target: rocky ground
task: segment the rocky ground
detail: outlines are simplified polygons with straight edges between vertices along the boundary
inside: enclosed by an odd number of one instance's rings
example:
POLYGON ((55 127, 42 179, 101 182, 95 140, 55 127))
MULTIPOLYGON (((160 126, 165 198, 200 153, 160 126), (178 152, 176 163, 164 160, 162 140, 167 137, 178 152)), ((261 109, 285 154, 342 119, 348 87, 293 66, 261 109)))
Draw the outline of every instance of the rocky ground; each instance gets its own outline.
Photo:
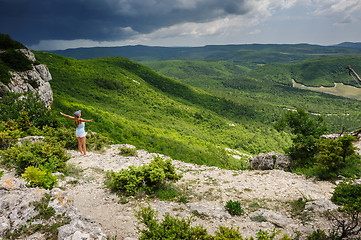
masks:
POLYGON ((188 193, 191 198, 190 202, 185 204, 176 202, 162 201, 154 199, 142 199, 128 198, 129 202, 125 204, 121 204, 121 199, 115 194, 110 192, 104 185, 105 171, 118 171, 131 165, 138 165, 147 164, 152 160, 154 155, 141 150, 137 151, 138 157, 125 157, 120 155, 119 145, 115 145, 102 154, 92 153, 85 157, 74 151, 68 151, 73 156, 69 162, 76 168, 85 169, 79 175, 79 183, 69 182, 63 182, 63 188, 73 196, 75 205, 81 213, 88 215, 95 219, 108 236, 117 236, 118 239, 137 238, 139 234, 136 228, 138 222, 134 216, 134 210, 139 202, 143 205, 148 203, 159 212, 160 217, 166 212, 170 212, 173 216, 184 217, 194 216, 194 224, 205 226, 211 234, 221 225, 231 227, 239 227, 244 237, 254 235, 261 229, 270 230, 276 228, 287 234, 303 233, 307 234, 318 228, 326 229, 330 227, 328 220, 323 216, 322 212, 335 207, 329 201, 335 185, 329 182, 317 181, 287 172, 278 170, 260 171, 237 171, 225 170, 215 167, 199 166, 174 160, 174 164, 183 177, 176 185, 188 193), (241 202, 246 213, 242 216, 232 216, 225 210, 224 205, 229 200, 241 202), (300 213, 293 211, 289 203, 301 198, 310 202, 304 212, 300 213), (267 221, 257 220, 257 216, 263 216, 267 221), (196 210, 200 214, 194 214, 196 210))
MULTIPOLYGON (((329 200, 335 187, 333 183, 308 179, 302 176, 279 170, 258 171, 254 170, 240 171, 226 170, 215 167, 200 166, 175 160, 172 161, 178 172, 183 174, 183 178, 175 184, 190 197, 188 203, 165 201, 156 199, 127 197, 127 201, 108 190, 104 184, 106 171, 116 171, 134 165, 148 164, 156 154, 152 154, 142 150, 137 150, 137 156, 126 157, 120 154, 119 147, 124 145, 114 145, 102 153, 89 152, 87 156, 81 156, 77 151, 68 151, 71 156, 69 161, 72 171, 72 177, 62 178, 58 187, 71 196, 72 202, 79 214, 93 220, 93 223, 100 227, 107 236, 112 238, 129 240, 139 238, 139 233, 137 229, 138 223, 134 215, 134 210, 139 208, 139 203, 145 207, 148 203, 159 212, 159 217, 168 212, 172 215, 180 218, 193 216, 193 225, 203 225, 211 234, 215 232, 219 225, 230 227, 239 228, 244 237, 255 236, 260 229, 269 230, 277 229, 291 236, 301 235, 305 236, 317 229, 327 230, 331 227, 330 222, 324 214, 325 211, 337 208, 329 200), (241 216, 232 216, 225 210, 224 205, 228 200, 239 201, 246 213, 241 216), (291 207, 291 203, 299 199, 307 202, 305 210, 297 211, 291 207)), ((11 172, 6 172, 2 180, 13 177, 11 172)))

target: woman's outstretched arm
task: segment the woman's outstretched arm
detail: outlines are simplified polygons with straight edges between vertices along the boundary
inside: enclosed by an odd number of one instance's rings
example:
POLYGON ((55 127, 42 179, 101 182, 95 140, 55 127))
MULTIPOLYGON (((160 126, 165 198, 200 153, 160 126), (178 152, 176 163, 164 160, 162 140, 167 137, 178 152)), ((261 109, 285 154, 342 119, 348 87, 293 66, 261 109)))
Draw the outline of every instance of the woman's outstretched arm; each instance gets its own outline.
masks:
POLYGON ((60 113, 60 114, 70 119, 74 120, 76 118, 65 114, 61 112, 60 113))
POLYGON ((80 119, 81 122, 92 122, 94 120, 90 119, 92 120, 80 119))

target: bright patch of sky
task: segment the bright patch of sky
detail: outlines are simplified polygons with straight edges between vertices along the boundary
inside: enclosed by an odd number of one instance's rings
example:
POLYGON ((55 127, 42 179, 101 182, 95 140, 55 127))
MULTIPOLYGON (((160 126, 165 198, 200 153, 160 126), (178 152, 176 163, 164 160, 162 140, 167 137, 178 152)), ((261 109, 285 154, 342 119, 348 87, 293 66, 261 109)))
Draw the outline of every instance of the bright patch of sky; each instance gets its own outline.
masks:
POLYGON ((324 45, 330 45, 345 42, 361 42, 361 0, 187 0, 50 0, 46 1, 24 0, 0 0, 0 32, 7 34, 34 50, 52 50, 81 47, 134 45, 139 44, 156 46, 199 46, 217 44, 276 43, 306 43, 324 45))

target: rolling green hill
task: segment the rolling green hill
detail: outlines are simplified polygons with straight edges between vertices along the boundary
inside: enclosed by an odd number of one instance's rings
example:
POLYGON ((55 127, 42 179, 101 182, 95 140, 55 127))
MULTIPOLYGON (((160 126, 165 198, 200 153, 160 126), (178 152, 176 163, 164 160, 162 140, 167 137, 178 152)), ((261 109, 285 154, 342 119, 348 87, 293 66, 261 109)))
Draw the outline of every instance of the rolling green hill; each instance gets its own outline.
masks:
MULTIPOLYGON (((128 143, 152 152, 162 153, 183 161, 232 168, 241 168, 240 164, 237 160, 229 158, 224 150, 225 147, 253 154, 270 151, 280 151, 291 142, 288 134, 276 132, 270 124, 286 110, 279 108, 272 108, 277 111, 272 119, 261 116, 266 107, 246 101, 234 101, 221 97, 217 97, 202 90, 185 84, 159 74, 147 67, 122 57, 114 57, 85 60, 78 60, 44 52, 35 52, 36 58, 48 66, 53 78, 51 84, 54 94, 53 110, 70 113, 81 108, 84 118, 91 118, 95 121, 87 125, 88 129, 104 134, 118 143, 128 143)), ((67 122, 68 127, 73 127, 72 122, 67 122)), ((232 71, 244 71, 236 67, 232 71)))
POLYGON ((229 63, 210 61, 190 61, 174 60, 145 63, 160 73, 175 78, 185 83, 202 89, 212 94, 237 102, 246 102, 251 103, 257 110, 257 120, 266 123, 267 119, 275 120, 280 113, 277 109, 282 108, 286 109, 303 108, 313 113, 323 115, 327 122, 331 131, 340 131, 342 126, 350 129, 361 126, 359 110, 360 102, 356 100, 328 94, 293 88, 292 79, 299 83, 309 86, 334 86, 334 82, 338 82, 358 86, 359 83, 354 81, 352 77, 348 75, 347 65, 352 65, 356 71, 361 72, 360 57, 344 56, 339 57, 330 57, 314 58, 291 64, 272 63, 252 69, 250 69, 229 63))

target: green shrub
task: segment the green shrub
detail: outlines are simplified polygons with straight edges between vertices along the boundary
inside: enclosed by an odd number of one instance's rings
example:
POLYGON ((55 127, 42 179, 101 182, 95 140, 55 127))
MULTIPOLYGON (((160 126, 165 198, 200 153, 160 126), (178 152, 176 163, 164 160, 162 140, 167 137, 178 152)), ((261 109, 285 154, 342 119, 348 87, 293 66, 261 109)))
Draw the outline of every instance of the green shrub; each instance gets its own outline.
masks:
POLYGON ((361 185, 357 184, 353 184, 352 182, 343 182, 338 185, 335 189, 332 198, 331 196, 331 201, 338 205, 341 205, 343 210, 349 212, 361 212, 361 185))
POLYGON ((4 171, 0 171, 0 180, 3 175, 4 171))
POLYGON ((330 201, 342 206, 338 209, 344 213, 340 215, 331 212, 329 213, 332 218, 333 222, 333 228, 330 236, 334 238, 329 239, 359 239, 360 234, 361 230, 360 221, 361 205, 361 185, 353 183, 352 181, 340 183, 335 189, 330 201))
POLYGON ((321 139, 318 143, 318 154, 317 158, 318 165, 322 167, 324 171, 330 172, 334 172, 338 171, 346 166, 346 157, 354 153, 354 149, 356 149, 352 146, 352 142, 356 139, 352 136, 343 136, 336 140, 332 139, 321 139))
POLYGON ((244 211, 241 206, 239 201, 235 201, 229 200, 228 202, 227 200, 225 207, 228 212, 232 215, 236 215, 240 216, 240 215, 244 214, 244 211))
POLYGON ((234 239, 237 240, 243 240, 243 238, 240 232, 239 233, 239 228, 235 229, 222 226, 219 226, 218 230, 217 231, 215 237, 214 235, 214 240, 234 239))
MULTIPOLYGON (((178 187, 171 183, 164 183, 166 184, 162 184, 159 188, 155 190, 155 196, 162 200, 173 200, 181 195, 182 195, 182 193, 180 189, 178 187)), ((182 199, 182 201, 184 200, 186 199, 182 199)))
POLYGON ((19 42, 12 39, 8 34, 4 34, 0 33, 0 49, 26 49, 26 47, 22 44, 19 42))
POLYGON ((12 70, 18 71, 20 72, 30 70, 32 69, 32 66, 33 62, 28 59, 23 53, 17 50, 13 49, 10 49, 6 50, 4 51, 6 52, 0 53, 0 58, 6 66, 12 70))
POLYGON ((162 185, 166 180, 175 181, 179 180, 182 176, 177 174, 174 167, 171 163, 171 159, 164 160, 160 157, 154 157, 150 164, 137 167, 131 166, 127 169, 123 169, 117 173, 111 171, 109 175, 110 179, 109 185, 111 189, 125 193, 127 195, 135 195, 135 193, 141 189, 148 193, 152 193, 162 185))
POLYGON ((141 233, 140 240, 144 240, 155 239, 153 240, 162 239, 187 239, 191 240, 202 239, 206 240, 207 239, 211 240, 213 237, 209 236, 206 229, 200 226, 192 227, 190 218, 187 219, 183 218, 180 220, 171 216, 167 212, 164 216, 164 220, 160 222, 156 217, 156 213, 150 206, 146 207, 140 206, 140 210, 136 212, 135 216, 136 216, 139 222, 145 224, 145 228, 140 231, 141 233))
POLYGON ((44 167, 38 168, 32 167, 34 166, 30 166, 25 169, 25 172, 21 175, 29 184, 26 186, 31 187, 38 187, 46 189, 52 189, 57 183, 57 177, 52 175, 50 171, 44 167))
POLYGON ((124 147, 121 147, 119 148, 120 152, 121 155, 130 156, 137 156, 137 152, 136 148, 126 147, 122 146, 124 147))
POLYGON ((87 135, 87 149, 92 150, 100 151, 110 144, 110 143, 109 139, 101 134, 89 131, 87 135))
POLYGON ((70 158, 62 147, 58 145, 44 142, 36 142, 32 144, 28 142, 23 143, 25 144, 15 146, 5 150, 0 151, 0 153, 2 156, 2 163, 8 167, 14 167, 18 174, 22 174, 27 167, 31 166, 38 167, 43 166, 54 172, 55 171, 66 172, 66 163, 70 158))
POLYGON ((318 230, 313 232, 312 234, 307 237, 307 240, 332 240, 332 238, 326 234, 323 230, 319 230, 318 228, 318 230))
MULTIPOLYGON (((280 233, 279 229, 278 231, 274 230, 269 233, 270 232, 266 231, 260 230, 257 234, 257 235, 256 239, 261 240, 273 240, 276 236, 280 234, 280 233)), ((282 238, 279 239, 282 240, 291 240, 291 238, 289 238, 287 234, 284 234, 282 238)), ((251 238, 252 240, 252 237, 251 238)))
POLYGON ((16 122, 11 119, 6 122, 0 122, 0 150, 3 150, 8 148, 17 142, 17 138, 21 137, 22 132, 20 131, 22 130, 18 129, 16 122))
POLYGON ((125 90, 131 87, 131 85, 125 81, 122 81, 118 79, 113 79, 97 78, 99 79, 95 79, 95 83, 99 86, 105 89, 112 90, 125 90))
MULTIPOLYGON (((10 119, 17 121, 18 120, 28 124, 30 123, 34 126, 39 128, 43 128, 44 126, 55 127, 59 127, 60 123, 55 113, 45 107, 45 104, 40 100, 40 96, 31 92, 27 92, 23 94, 17 94, 7 91, 4 96, 0 100, 0 110, 1 114, 0 117, 0 121, 7 121, 10 119)), ((21 130, 26 130, 24 125, 21 130)))
POLYGON ((66 149, 76 149, 78 148, 78 144, 77 140, 75 136, 75 130, 73 129, 68 128, 64 127, 54 128, 46 126, 44 128, 44 137, 45 135, 44 141, 47 142, 54 144, 58 144, 65 148, 66 149))
MULTIPOLYGON (((191 240, 195 239, 210 240, 242 240, 244 239, 239 231, 239 228, 235 229, 222 226, 219 226, 214 236, 208 234, 206 229, 202 226, 192 226, 192 218, 187 218, 178 219, 169 215, 169 213, 164 213, 162 222, 156 218, 158 213, 149 206, 140 206, 140 210, 136 211, 135 215, 139 222, 145 225, 145 228, 137 228, 141 233, 140 239, 152 239, 156 240, 161 239, 187 239, 191 240)), ((250 239, 267 240, 273 240, 281 232, 274 230, 270 232, 260 230, 257 234, 256 238, 250 237, 250 239)), ((286 234, 280 240, 292 240, 286 234)))
POLYGON ((353 146, 353 142, 355 139, 355 137, 346 135, 335 140, 333 139, 320 139, 317 145, 318 153, 316 157, 317 165, 315 169, 315 173, 319 178, 324 179, 331 179, 337 177, 343 169, 350 165, 350 163, 355 163, 354 167, 358 166, 357 165, 355 159, 359 158, 359 156, 355 154, 355 147, 353 146))

